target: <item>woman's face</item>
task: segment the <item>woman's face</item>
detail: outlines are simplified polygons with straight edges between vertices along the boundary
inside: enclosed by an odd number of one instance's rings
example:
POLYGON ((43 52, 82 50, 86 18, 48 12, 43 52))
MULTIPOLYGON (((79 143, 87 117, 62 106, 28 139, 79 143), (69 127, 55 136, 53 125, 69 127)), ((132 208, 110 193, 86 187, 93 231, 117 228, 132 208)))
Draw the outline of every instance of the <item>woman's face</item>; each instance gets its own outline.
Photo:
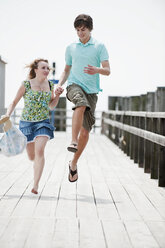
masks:
POLYGON ((50 71, 49 64, 43 61, 41 61, 38 63, 38 67, 39 68, 35 69, 36 76, 45 77, 46 79, 50 71))

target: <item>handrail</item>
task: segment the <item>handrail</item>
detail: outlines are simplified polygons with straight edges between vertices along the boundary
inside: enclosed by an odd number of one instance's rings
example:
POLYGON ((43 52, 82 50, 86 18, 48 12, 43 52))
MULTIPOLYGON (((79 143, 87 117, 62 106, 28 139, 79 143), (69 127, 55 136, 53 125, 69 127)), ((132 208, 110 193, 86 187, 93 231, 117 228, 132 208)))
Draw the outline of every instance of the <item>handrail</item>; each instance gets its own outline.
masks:
POLYGON ((165 187, 165 112, 154 112, 132 111, 118 111, 110 110, 102 113, 102 133, 106 135, 110 139, 117 145, 136 163, 138 163, 139 167, 144 167, 144 172, 151 173, 151 178, 158 179, 158 185, 165 187))
POLYGON ((165 118, 165 112, 152 112, 136 111, 122 111, 108 110, 110 111, 106 111, 105 113, 115 115, 120 115, 124 116, 122 115, 131 116, 143 117, 152 118, 165 118))
POLYGON ((116 127, 135 135, 137 135, 139 137, 143 138, 160 145, 165 146, 165 136, 160 135, 152 132, 148 131, 135 127, 121 123, 117 121, 106 119, 108 118, 103 118, 104 122, 104 123, 109 124, 114 127, 116 127))

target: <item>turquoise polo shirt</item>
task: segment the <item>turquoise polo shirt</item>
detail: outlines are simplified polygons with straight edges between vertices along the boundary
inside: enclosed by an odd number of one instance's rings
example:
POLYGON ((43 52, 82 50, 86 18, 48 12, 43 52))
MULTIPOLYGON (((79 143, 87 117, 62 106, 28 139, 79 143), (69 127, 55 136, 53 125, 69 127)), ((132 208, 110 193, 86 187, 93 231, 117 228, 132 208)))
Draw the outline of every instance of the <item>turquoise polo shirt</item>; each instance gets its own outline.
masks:
POLYGON ((100 78, 98 73, 94 75, 91 75, 84 73, 84 67, 86 67, 89 65, 100 67, 100 63, 103 61, 108 60, 109 58, 108 52, 104 44, 99 42, 91 37, 89 41, 88 42, 84 44, 79 40, 76 42, 69 45, 66 49, 65 56, 65 60, 67 65, 71 66, 71 69, 70 74, 68 78, 67 85, 68 86, 74 83, 79 85, 87 94, 97 93, 101 91, 100 86, 100 78))

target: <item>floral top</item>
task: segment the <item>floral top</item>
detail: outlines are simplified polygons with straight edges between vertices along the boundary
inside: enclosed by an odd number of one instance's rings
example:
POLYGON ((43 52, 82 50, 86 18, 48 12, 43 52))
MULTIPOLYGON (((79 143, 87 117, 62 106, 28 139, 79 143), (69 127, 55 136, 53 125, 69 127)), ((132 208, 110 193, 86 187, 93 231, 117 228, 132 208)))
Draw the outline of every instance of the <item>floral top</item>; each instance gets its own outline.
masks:
POLYGON ((54 84, 53 83, 49 81, 51 91, 47 92, 39 91, 35 91, 31 89, 31 86, 29 81, 24 81, 25 93, 23 97, 24 97, 24 107, 22 112, 21 119, 23 121, 39 121, 50 118, 49 117, 49 106, 48 106, 51 99, 51 92, 52 92, 54 88, 54 84))

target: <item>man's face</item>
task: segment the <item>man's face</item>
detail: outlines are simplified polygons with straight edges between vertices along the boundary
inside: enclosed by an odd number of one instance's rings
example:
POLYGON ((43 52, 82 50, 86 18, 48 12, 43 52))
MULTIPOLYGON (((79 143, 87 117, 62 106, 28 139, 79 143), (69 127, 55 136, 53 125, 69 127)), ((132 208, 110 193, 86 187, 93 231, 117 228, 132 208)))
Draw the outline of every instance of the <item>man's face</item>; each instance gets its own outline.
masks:
POLYGON ((89 38, 90 40, 91 31, 87 28, 83 26, 82 27, 78 27, 76 28, 77 34, 80 39, 81 42, 84 43, 88 42, 89 38))

